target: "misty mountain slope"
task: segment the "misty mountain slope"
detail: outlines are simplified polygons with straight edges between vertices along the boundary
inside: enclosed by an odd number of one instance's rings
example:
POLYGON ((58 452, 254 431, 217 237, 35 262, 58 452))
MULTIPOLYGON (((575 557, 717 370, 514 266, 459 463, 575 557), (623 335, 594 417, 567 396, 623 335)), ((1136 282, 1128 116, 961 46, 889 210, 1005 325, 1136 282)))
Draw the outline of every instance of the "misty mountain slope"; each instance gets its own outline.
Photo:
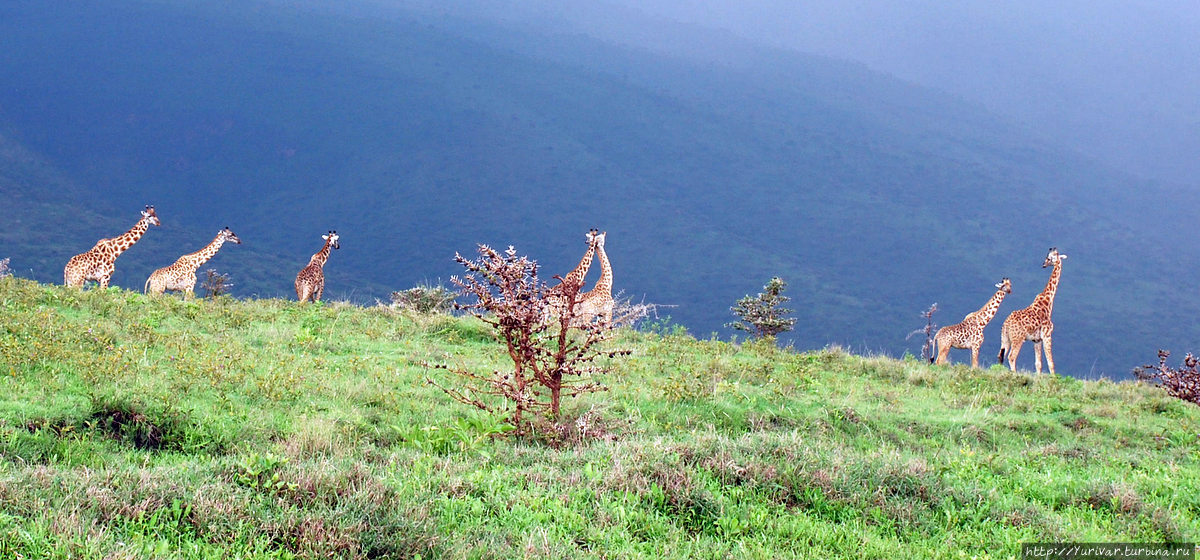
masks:
MULTIPOLYGON (((800 319, 794 339, 801 347, 848 343, 852 348, 900 353, 920 347, 903 336, 922 323, 917 314, 935 300, 940 324, 956 321, 988 299, 992 284, 1010 275, 1015 289, 990 329, 984 355, 998 348, 999 323, 1012 310, 1029 303, 1044 284, 1047 272, 1039 267, 1048 247, 1056 245, 1069 255, 1056 309, 1056 359, 1061 372, 1118 374, 1151 357, 1155 348, 1194 345, 1196 305, 1175 279, 1196 263, 1166 248, 1183 236, 1170 228, 1148 228, 1128 216, 1165 212, 1151 187, 1139 185, 1088 160, 1029 141, 999 121, 960 102, 866 71, 861 66, 745 47, 737 65, 709 65, 609 44, 579 35, 356 5, 357 14, 331 13, 258 2, 240 8, 183 2, 134 3, 117 9, 78 3, 70 16, 25 2, 0 7, 0 62, 19 87, 0 91, 0 126, 64 175, 90 188, 79 196, 105 202, 119 226, 126 207, 154 202, 173 231, 197 232, 187 240, 159 236, 172 247, 188 247, 165 259, 129 259, 130 272, 163 266, 196 244, 194 237, 228 224, 248 243, 221 251, 216 268, 234 275, 235 294, 289 295, 295 272, 319 246, 319 233, 337 228, 344 247, 330 258, 328 295, 361 301, 384 298, 388 291, 458 273, 451 256, 472 251, 475 243, 513 245, 540 260, 545 278, 572 269, 585 248, 582 234, 591 226, 607 230, 617 290, 676 307, 664 311, 696 332, 721 330, 737 297, 758 291, 771 275, 783 275, 800 319)), ((35 248, 14 244, 14 258, 35 248)))

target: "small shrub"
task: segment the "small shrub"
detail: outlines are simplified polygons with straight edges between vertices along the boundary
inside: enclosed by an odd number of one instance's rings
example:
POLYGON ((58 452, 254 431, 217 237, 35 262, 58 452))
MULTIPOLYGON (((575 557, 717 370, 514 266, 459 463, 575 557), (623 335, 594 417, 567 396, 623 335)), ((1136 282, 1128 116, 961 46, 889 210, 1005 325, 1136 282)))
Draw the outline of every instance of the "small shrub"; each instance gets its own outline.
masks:
POLYGON ((453 309, 455 300, 457 296, 452 290, 440 285, 434 286, 427 284, 421 284, 414 287, 400 291, 391 292, 392 307, 408 310, 423 314, 442 313, 448 313, 453 309))
POLYGON ((1200 359, 1189 353, 1185 355, 1183 367, 1173 368, 1166 366, 1166 361, 1171 352, 1164 350, 1158 350, 1159 361, 1158 365, 1144 365, 1134 369, 1133 374, 1140 380, 1146 381, 1164 389, 1169 395, 1194 404, 1200 404, 1200 359))
POLYGON ((289 491, 295 491, 298 484, 281 479, 280 471, 290 460, 286 457, 276 456, 272 454, 261 455, 257 453, 253 453, 237 464, 232 475, 234 481, 238 484, 271 495, 277 495, 289 491))
POLYGON ((781 306, 791 299, 781 293, 786 287, 786 282, 775 276, 764 287, 764 291, 756 296, 748 295, 736 302, 730 311, 741 320, 726 325, 732 328, 745 331, 758 338, 772 338, 781 333, 791 331, 797 320, 785 316, 793 311, 781 306))
POLYGON ((611 337, 613 326, 605 320, 574 327, 577 286, 570 286, 564 296, 568 304, 555 319, 549 320, 547 296, 551 294, 550 288, 538 278, 536 261, 518 255, 512 246, 502 254, 485 245, 479 245, 479 259, 473 260, 456 254, 456 261, 468 270, 467 276, 450 278, 464 297, 474 299, 470 304, 455 303, 456 308, 466 310, 491 327, 506 349, 513 366, 511 370, 482 373, 440 364, 431 365, 459 375, 467 383, 463 388, 449 387, 427 379, 453 399, 493 414, 506 414, 504 421, 512 425, 514 434, 525 434, 532 428, 543 434, 554 436, 559 431, 555 425, 560 419, 561 398, 608 390, 592 378, 606 370, 595 361, 630 354, 628 350, 603 350, 598 346, 611 337))

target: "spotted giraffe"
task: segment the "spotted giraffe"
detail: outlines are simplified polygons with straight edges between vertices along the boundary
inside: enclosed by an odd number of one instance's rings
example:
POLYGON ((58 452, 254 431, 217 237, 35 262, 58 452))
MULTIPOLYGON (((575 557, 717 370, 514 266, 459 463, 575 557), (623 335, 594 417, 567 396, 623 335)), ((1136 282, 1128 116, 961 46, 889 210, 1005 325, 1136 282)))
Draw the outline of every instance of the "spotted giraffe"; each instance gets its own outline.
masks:
MULTIPOLYGON (((996 284, 997 291, 982 308, 965 316, 960 323, 944 327, 937 332, 934 338, 934 348, 937 349, 936 364, 949 364, 948 356, 951 348, 971 349, 972 368, 979 368, 979 354, 984 338, 984 330, 996 314, 1004 298, 1011 293, 1011 284, 1010 279, 1006 277, 1001 282, 996 284)), ((935 361, 932 356, 930 362, 935 361)))
POLYGON ((1054 327, 1051 317, 1054 300, 1061 275, 1062 261, 1066 259, 1067 255, 1059 253, 1056 248, 1051 248, 1043 264, 1043 268, 1054 265, 1046 286, 1029 307, 1012 312, 1003 323, 1001 345, 998 361, 1003 364, 1007 353, 1008 362, 1012 371, 1016 371, 1016 363, 1021 347, 1026 340, 1032 341, 1034 346, 1036 371, 1040 374, 1042 349, 1044 344, 1047 365, 1051 374, 1056 373, 1052 355, 1052 334, 1054 327))
POLYGON ((561 283, 549 289, 546 298, 546 309, 547 321, 559 317, 566 307, 568 295, 575 298, 578 305, 578 296, 583 285, 585 278, 594 258, 596 229, 592 228, 584 235, 588 248, 581 260, 575 269, 568 273, 565 278, 561 278, 561 283))
POLYGON ((140 239, 145 233, 150 225, 159 226, 160 222, 153 206, 147 205, 141 213, 141 218, 130 230, 115 238, 100 239, 94 247, 84 253, 76 255, 69 260, 64 269, 64 285, 82 288, 88 280, 98 281, 100 289, 106 289, 115 270, 115 259, 140 239))
POLYGON ((300 302, 311 301, 315 302, 321 299, 324 286, 323 266, 326 262, 332 249, 340 249, 338 233, 332 230, 321 237, 325 240, 322 249, 312 256, 309 263, 299 272, 294 285, 300 302))
POLYGON ((614 305, 614 301, 612 297, 612 283, 613 279, 611 266, 605 250, 606 231, 593 235, 595 251, 600 261, 602 273, 592 289, 580 295, 575 308, 575 320, 573 324, 577 326, 591 324, 597 316, 601 317, 602 324, 607 325, 611 323, 614 305))
POLYGON ((161 294, 168 290, 184 292, 185 299, 193 296, 196 280, 196 272, 199 267, 212 258, 226 241, 241 244, 240 239, 226 226, 208 245, 196 252, 182 256, 172 265, 158 269, 152 273, 146 282, 144 288, 145 293, 161 294))

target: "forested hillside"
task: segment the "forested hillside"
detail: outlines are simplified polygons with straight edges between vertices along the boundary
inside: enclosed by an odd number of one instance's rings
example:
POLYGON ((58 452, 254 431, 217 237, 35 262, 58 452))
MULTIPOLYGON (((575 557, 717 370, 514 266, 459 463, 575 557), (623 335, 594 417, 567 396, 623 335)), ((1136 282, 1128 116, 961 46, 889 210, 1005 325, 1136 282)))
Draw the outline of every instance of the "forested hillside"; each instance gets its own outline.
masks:
POLYGON ((57 210, 7 227, 1 253, 29 277, 56 282, 67 258, 131 226, 143 204, 155 204, 164 223, 118 261, 118 285, 140 288, 148 272, 208 242, 220 227, 229 225, 246 244, 222 250, 212 265, 233 275, 235 295, 284 295, 327 229, 339 230, 343 248, 330 258, 328 295, 362 301, 459 272, 450 258, 480 242, 515 246, 553 271, 568 271, 585 249, 583 234, 590 226, 607 230, 617 290, 670 307, 667 314, 696 333, 723 332, 730 304, 777 274, 788 280, 800 321, 792 339, 802 349, 838 342, 855 349, 899 355, 920 345, 903 337, 922 324, 918 312, 938 301, 940 323, 952 323, 982 305, 1001 276, 1012 277, 1014 290, 989 332, 983 355, 994 360, 1002 317, 1031 301, 1047 279, 1039 265, 1051 245, 1069 255, 1055 308, 1055 357, 1061 373, 1120 376, 1160 348, 1196 349, 1199 303, 1184 279, 1195 266, 1195 242, 1184 227, 1197 208, 1194 197, 1124 177, 1091 160, 1033 141, 980 109, 846 63, 714 39, 726 57, 717 64, 614 45, 576 33, 364 4, 337 13, 309 4, 148 1, 107 6, 79 1, 68 10, 25 1, 0 6, 0 67, 11 87, 0 89, 0 132, 36 160, 53 180, 1 169, 3 203, 19 209, 25 197, 50 197, 57 210))

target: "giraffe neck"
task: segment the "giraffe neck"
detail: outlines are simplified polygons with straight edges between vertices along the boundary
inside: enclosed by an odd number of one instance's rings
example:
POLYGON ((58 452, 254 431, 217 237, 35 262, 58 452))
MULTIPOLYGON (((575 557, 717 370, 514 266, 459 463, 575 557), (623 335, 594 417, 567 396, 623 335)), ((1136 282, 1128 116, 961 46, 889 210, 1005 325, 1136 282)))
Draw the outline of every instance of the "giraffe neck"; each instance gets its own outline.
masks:
POLYGON ((109 245, 112 249, 114 258, 122 253, 138 241, 142 237, 149 227, 149 217, 142 217, 130 230, 118 237, 111 240, 109 245))
POLYGON ((1004 288, 1000 288, 978 312, 976 316, 980 319, 983 324, 990 322, 996 314, 1001 304, 1002 300, 1006 297, 1007 293, 1004 288))
POLYGON ((219 234, 216 238, 205 247, 198 251, 184 257, 194 268, 202 265, 213 257, 219 250, 225 241, 224 234, 219 234))
POLYGON ((1062 260, 1059 260, 1054 266, 1046 286, 1042 292, 1035 298, 1034 305, 1039 305, 1044 306, 1048 315, 1052 310, 1053 304, 1061 273, 1062 260))
POLYGON ((310 260, 310 264, 315 263, 319 266, 323 266, 329 257, 331 246, 330 240, 326 239, 324 245, 321 250, 312 256, 310 260))
POLYGON ((563 279, 563 283, 567 285, 573 286, 577 289, 583 285, 584 279, 593 261, 593 247, 589 247, 587 251, 579 263, 577 267, 573 270, 563 279))
POLYGON ((600 261, 602 272, 600 277, 589 294, 598 293, 606 294, 611 296, 612 282, 612 270, 606 253, 602 245, 598 245, 595 249, 600 261))

